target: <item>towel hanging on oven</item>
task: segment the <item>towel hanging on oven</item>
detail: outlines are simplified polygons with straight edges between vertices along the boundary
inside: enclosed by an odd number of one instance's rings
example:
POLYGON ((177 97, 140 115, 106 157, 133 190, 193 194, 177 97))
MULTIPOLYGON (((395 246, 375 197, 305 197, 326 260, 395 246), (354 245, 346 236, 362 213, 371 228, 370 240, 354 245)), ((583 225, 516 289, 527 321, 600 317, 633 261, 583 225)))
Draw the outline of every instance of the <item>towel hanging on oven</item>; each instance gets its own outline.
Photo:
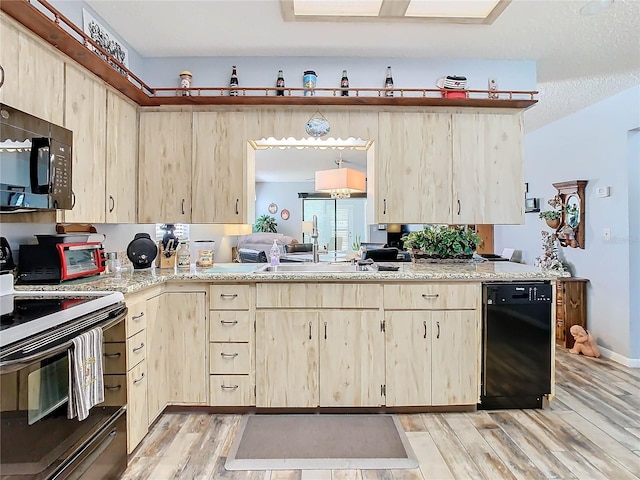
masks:
POLYGON ((89 414, 90 408, 104 401, 104 389, 102 356, 103 334, 102 328, 97 327, 72 339, 73 345, 69 350, 69 396, 67 417, 71 419, 77 416, 80 421, 84 420, 89 414))

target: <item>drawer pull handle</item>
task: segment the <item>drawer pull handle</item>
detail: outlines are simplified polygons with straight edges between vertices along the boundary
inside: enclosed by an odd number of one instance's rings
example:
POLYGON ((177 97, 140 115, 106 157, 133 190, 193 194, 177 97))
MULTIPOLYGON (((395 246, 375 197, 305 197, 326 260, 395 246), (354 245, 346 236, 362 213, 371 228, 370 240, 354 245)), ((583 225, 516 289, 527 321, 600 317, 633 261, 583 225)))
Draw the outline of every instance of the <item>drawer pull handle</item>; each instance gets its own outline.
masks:
POLYGON ((139 379, 134 379, 133 383, 134 385, 139 383, 145 378, 145 374, 143 372, 141 376, 139 379))
POLYGON ((236 320, 230 321, 226 320, 222 320, 219 322, 223 325, 234 325, 238 324, 238 321, 236 320))
POLYGON ((104 357, 109 358, 117 358, 121 356, 122 355, 121 352, 116 352, 118 353, 104 353, 104 357))
POLYGON ((426 299, 431 298, 438 298, 439 296, 439 294, 422 294, 422 297, 426 299))
POLYGON ((221 357, 226 358, 235 358, 240 354, 236 353, 227 353, 221 352, 221 357))
POLYGON ((234 298, 238 297, 238 294, 234 293, 235 294, 228 294, 222 293, 224 294, 220 294, 220 297, 223 298, 234 298))
POLYGON ((137 352, 144 348, 145 344, 142 342, 139 347, 136 347, 132 349, 133 352, 137 352))
POLYGON ((227 389, 234 390, 238 388, 240 387, 238 385, 228 386, 227 386, 223 384, 221 386, 222 389, 227 389))
POLYGON ((426 339, 427 337, 427 322, 425 321, 423 321, 424 329, 424 337, 422 338, 426 339))
POLYGON ((132 320, 137 320, 145 316, 144 312, 142 312, 138 315, 136 315, 132 316, 132 320))
POLYGON ((110 386, 106 385, 104 386, 105 390, 118 390, 122 388, 122 386, 120 385, 110 386))

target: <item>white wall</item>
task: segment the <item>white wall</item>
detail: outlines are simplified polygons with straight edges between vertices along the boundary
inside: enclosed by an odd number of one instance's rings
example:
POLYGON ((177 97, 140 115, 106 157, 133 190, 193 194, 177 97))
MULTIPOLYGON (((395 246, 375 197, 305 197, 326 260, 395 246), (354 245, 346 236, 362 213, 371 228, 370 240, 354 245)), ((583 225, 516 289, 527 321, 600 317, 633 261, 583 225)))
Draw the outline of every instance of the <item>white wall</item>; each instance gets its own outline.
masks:
POLYGON ((315 186, 313 182, 289 182, 267 183, 260 182, 256 184, 256 206, 255 210, 256 218, 264 214, 272 215, 276 219, 277 227, 277 232, 294 237, 302 243, 302 199, 298 198, 298 193, 303 192, 309 193, 315 191, 315 186), (281 213, 284 208, 290 211, 290 218, 286 221, 281 218, 281 213), (271 203, 275 203, 279 210, 274 214, 269 213, 268 207, 271 203))
MULTIPOLYGON (((637 140, 631 142, 629 132, 640 127, 640 86, 636 86, 526 135, 524 145, 525 181, 529 183, 529 197, 541 197, 541 210, 548 210, 547 200, 557 194, 551 183, 574 180, 588 180, 585 203, 585 249, 562 248, 562 254, 571 265, 575 276, 589 279, 588 292, 588 328, 596 337, 600 345, 628 359, 640 360, 640 339, 630 340, 633 332, 639 332, 638 315, 630 316, 630 304, 637 313, 637 289, 630 298, 630 279, 634 275, 637 286, 637 265, 633 275, 629 260, 639 261, 637 255, 631 256, 631 250, 637 251, 638 236, 631 243, 630 228, 630 203, 639 196, 637 140), (611 187, 611 196, 606 198, 595 197, 595 188, 606 186, 611 187), (602 238, 604 228, 611 228, 611 240, 607 242, 602 238), (636 166, 632 172, 633 161, 636 166)), ((495 231, 496 252, 507 246, 522 250, 524 262, 530 264, 542 253, 540 231, 547 228, 545 223, 534 214, 526 214, 526 223, 522 226, 496 226, 495 231)), ((637 203, 635 209, 637 219, 637 203)))

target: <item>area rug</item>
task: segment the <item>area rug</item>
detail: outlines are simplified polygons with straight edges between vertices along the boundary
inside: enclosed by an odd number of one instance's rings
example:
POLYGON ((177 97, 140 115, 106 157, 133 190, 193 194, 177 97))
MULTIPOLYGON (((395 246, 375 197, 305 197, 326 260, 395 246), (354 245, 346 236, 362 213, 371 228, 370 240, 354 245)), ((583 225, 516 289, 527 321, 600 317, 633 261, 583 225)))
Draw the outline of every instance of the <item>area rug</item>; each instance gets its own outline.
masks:
POLYGON ((314 415, 245 415, 241 421, 225 464, 226 470, 369 469, 410 469, 418 467, 418 462, 400 423, 395 415, 382 414, 378 415, 363 414, 349 415, 320 414, 314 415))

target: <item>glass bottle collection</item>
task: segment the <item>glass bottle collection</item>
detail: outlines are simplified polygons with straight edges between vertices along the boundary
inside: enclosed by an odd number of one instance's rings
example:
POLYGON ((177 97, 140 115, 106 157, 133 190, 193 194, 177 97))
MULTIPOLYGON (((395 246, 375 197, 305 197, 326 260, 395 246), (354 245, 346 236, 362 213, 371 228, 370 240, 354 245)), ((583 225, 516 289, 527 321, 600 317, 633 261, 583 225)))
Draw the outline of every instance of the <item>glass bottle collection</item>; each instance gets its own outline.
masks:
MULTIPOLYGON (((317 78, 316 72, 312 70, 306 70, 303 75, 304 96, 314 96, 317 78)), ((178 95, 189 96, 192 82, 192 74, 188 71, 182 71, 179 76, 181 80, 180 90, 175 93, 178 95)), ((228 96, 238 96, 239 81, 237 71, 237 67, 233 64, 229 84, 228 96)), ((393 89, 394 85, 392 76, 391 67, 387 66, 384 84, 385 96, 389 97, 393 97, 393 89)), ((275 86, 275 92, 276 96, 285 96, 285 82, 283 70, 278 70, 275 86)), ((340 84, 340 96, 349 96, 349 80, 346 69, 343 69, 340 84)))

